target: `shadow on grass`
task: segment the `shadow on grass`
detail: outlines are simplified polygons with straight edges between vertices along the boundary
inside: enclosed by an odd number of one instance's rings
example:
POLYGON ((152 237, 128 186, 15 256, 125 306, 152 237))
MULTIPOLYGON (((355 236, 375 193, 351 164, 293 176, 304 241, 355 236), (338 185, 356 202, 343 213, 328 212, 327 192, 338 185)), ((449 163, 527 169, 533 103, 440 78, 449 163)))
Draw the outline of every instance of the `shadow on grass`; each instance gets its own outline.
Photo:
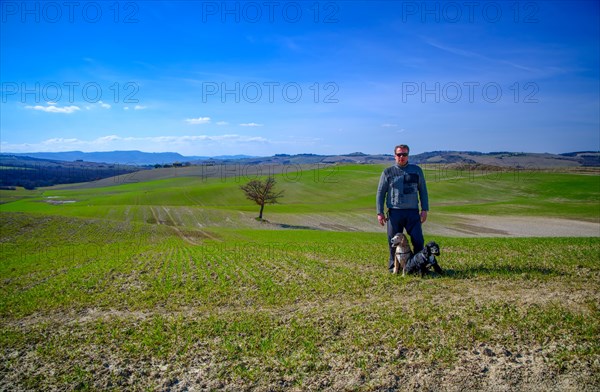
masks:
POLYGON ((263 218, 263 219, 257 217, 255 220, 263 224, 265 224, 277 227, 282 229, 299 230, 321 230, 321 229, 314 227, 310 226, 296 225, 285 224, 281 223, 271 222, 268 220, 263 218))
POLYGON ((285 229, 292 229, 311 230, 321 230, 321 229, 309 226, 294 225, 282 224, 277 224, 277 226, 278 226, 285 229))
MULTIPOLYGON (((458 279, 468 279, 480 276, 502 277, 521 276, 550 276, 557 275, 557 271, 546 268, 540 268, 530 267, 526 268, 514 267, 498 267, 498 268, 482 266, 476 267, 469 267, 463 270, 448 269, 444 269, 443 277, 458 279)), ((436 278, 441 275, 435 274, 436 278)))

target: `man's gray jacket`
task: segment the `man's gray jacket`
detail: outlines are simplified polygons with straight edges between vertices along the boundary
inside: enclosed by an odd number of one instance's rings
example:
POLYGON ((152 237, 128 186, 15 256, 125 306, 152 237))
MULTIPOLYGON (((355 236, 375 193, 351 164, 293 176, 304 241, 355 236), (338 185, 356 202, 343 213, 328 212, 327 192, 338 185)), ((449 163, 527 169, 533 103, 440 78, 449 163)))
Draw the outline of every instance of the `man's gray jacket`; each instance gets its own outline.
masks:
POLYGON ((384 208, 383 204, 385 199, 388 208, 397 209, 419 209, 419 202, 420 200, 421 210, 429 211, 427 187, 422 169, 418 166, 413 164, 408 164, 403 167, 396 165, 386 168, 381 175, 377 191, 376 201, 377 211, 378 214, 384 214, 384 208))

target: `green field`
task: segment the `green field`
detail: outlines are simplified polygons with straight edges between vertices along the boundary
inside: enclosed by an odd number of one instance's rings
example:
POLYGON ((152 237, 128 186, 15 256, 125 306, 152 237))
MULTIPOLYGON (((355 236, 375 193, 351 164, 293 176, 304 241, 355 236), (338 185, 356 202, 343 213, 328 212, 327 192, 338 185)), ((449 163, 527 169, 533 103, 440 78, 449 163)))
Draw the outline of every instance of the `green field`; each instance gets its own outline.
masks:
MULTIPOLYGON (((165 172, 158 170, 154 174, 159 180, 142 180, 134 173, 109 182, 110 186, 69 189, 65 186, 41 189, 37 191, 0 191, 0 201, 9 203, 2 204, 2 212, 16 211, 76 217, 91 217, 147 223, 153 219, 187 227, 214 226, 238 228, 242 226, 254 227, 252 221, 257 214, 257 207, 245 198, 238 186, 254 178, 241 168, 233 177, 209 178, 198 176, 183 177, 171 169, 168 178, 162 178, 165 172)), ((528 172, 516 170, 494 171, 460 171, 431 167, 426 172, 432 212, 431 218, 455 214, 512 215, 564 218, 600 223, 600 178, 598 173, 579 174, 538 171, 528 172)), ((266 217, 270 222, 285 224, 299 221, 294 216, 315 214, 328 217, 332 222, 339 218, 349 226, 368 220, 373 227, 372 231, 378 231, 374 214, 374 193, 383 166, 373 165, 348 165, 344 166, 324 166, 276 175, 278 186, 286 193, 280 204, 266 207, 266 217)))
MULTIPOLYGON (((424 225, 427 240, 437 240, 443 252, 439 259, 446 275, 423 278, 391 276, 386 271, 385 231, 375 224, 374 193, 382 166, 350 165, 313 168, 277 175, 278 187, 285 192, 280 204, 265 207, 265 223, 255 221, 259 208, 244 198, 239 186, 251 178, 240 176, 214 178, 175 176, 89 185, 0 192, 1 263, 0 274, 0 390, 358 390, 597 390, 600 386, 600 235, 588 237, 449 237, 430 233, 424 225)), ((519 216, 600 223, 600 178, 597 174, 509 171, 500 172, 452 171, 431 167, 426 170, 430 195, 431 224, 453 224, 453 216, 484 215, 493 218, 519 216)))

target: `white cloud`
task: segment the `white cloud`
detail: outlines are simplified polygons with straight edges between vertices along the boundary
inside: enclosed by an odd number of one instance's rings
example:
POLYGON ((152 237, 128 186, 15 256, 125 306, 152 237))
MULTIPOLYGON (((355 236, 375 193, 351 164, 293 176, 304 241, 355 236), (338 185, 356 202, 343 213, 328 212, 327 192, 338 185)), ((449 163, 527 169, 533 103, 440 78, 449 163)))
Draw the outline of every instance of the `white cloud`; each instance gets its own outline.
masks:
POLYGON ((264 125, 262 124, 260 124, 252 122, 250 123, 243 123, 239 124, 240 126, 247 127, 259 127, 264 125))
POLYGON ((105 109, 110 109, 112 105, 104 103, 101 101, 100 101, 98 102, 101 107, 105 109))
POLYGON ((96 139, 95 138, 95 143, 109 143, 115 141, 123 140, 124 139, 116 135, 109 135, 107 136, 100 137, 96 139))
POLYGON ((33 106, 25 106, 26 109, 41 111, 49 113, 61 113, 70 114, 80 110, 80 107, 74 105, 62 107, 56 106, 55 102, 48 102, 47 105, 49 106, 43 106, 39 105, 33 106))
POLYGON ((147 109, 147 106, 139 105, 135 105, 134 110, 142 110, 147 109))
POLYGON ((188 124, 193 124, 191 125, 200 124, 206 124, 210 122, 210 117, 201 117, 197 118, 189 118, 185 120, 188 124))
POLYGON ((78 139, 74 138, 68 138, 70 139, 62 138, 53 138, 45 140, 41 143, 49 146, 53 145, 57 145, 70 144, 78 142, 78 139))
POLYGON ((220 121, 216 123, 216 125, 221 126, 229 125, 229 123, 225 121, 220 121))
POLYGON ((397 124, 385 123, 381 125, 381 127, 385 127, 388 128, 392 127, 396 127, 398 126, 397 124))

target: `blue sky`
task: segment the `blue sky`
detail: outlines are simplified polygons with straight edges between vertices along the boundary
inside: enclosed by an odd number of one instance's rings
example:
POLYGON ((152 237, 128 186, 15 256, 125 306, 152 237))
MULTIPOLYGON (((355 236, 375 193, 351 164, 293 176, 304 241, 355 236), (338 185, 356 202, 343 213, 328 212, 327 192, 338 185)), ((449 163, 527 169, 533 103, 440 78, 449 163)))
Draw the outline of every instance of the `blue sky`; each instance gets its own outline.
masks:
POLYGON ((597 1, 481 1, 475 2, 415 1, 248 1, 236 2, 204 1, 40 2, 2 1, 0 75, 2 90, 0 129, 1 152, 138 150, 150 152, 173 151, 186 155, 216 155, 237 154, 260 155, 308 153, 333 154, 356 152, 389 153, 394 145, 407 142, 415 153, 436 150, 519 151, 557 153, 600 149, 600 9, 597 1))

